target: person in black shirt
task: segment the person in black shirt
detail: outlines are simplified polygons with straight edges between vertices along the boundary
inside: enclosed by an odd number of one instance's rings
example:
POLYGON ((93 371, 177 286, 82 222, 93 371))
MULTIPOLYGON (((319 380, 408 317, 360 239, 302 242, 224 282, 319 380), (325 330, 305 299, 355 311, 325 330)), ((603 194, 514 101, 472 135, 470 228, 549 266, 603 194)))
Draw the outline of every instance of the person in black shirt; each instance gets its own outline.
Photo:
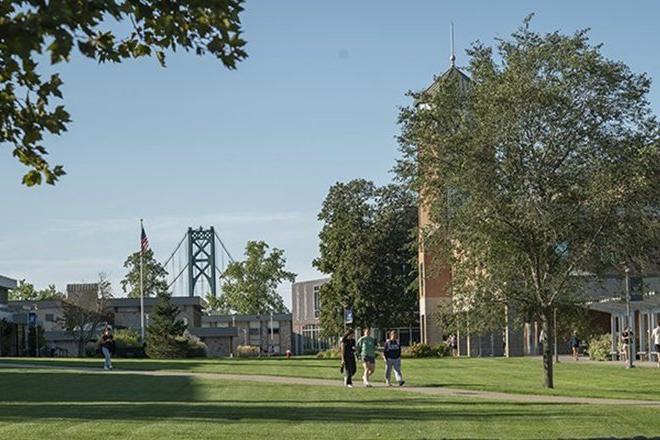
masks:
POLYGON ((385 379, 387 386, 391 386, 390 378, 392 369, 394 369, 395 378, 400 386, 404 385, 404 381, 401 372, 401 349, 396 329, 389 332, 389 338, 385 341, 383 355, 386 365, 385 379))
POLYGON ((574 360, 577 361, 579 360, 579 350, 580 342, 581 342, 577 335, 577 331, 574 331, 570 339, 570 347, 571 345, 574 360))
POLYGON ((112 363, 111 356, 115 350, 115 345, 114 341, 113 336, 109 327, 106 327, 102 336, 101 341, 101 350, 104 357, 104 370, 112 370, 112 363))
POLYGON ((356 371, 355 349, 356 345, 354 337, 354 330, 349 329, 344 334, 340 341, 341 369, 344 375, 344 385, 352 389, 352 378, 356 371))

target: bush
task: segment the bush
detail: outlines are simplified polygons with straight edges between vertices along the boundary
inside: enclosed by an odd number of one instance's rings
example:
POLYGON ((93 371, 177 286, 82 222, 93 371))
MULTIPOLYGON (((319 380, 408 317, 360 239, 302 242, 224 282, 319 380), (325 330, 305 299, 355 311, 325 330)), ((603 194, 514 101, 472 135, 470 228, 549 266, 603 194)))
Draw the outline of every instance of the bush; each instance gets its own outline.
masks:
POLYGON ((402 357, 407 358, 429 358, 450 356, 451 352, 450 348, 446 343, 441 343, 435 346, 432 346, 428 344, 420 343, 412 343, 411 345, 403 348, 402 353, 402 357))
POLYGON ((240 357, 258 357, 260 353, 260 349, 256 346, 252 346, 240 345, 237 349, 237 356, 240 357))
POLYGON ((316 357, 320 359, 339 359, 341 356, 338 348, 333 348, 320 352, 316 354, 316 357))
POLYGON ((176 339, 182 346, 182 350, 187 358, 203 357, 207 357, 207 351, 208 347, 200 338, 194 335, 190 334, 186 332, 183 337, 177 337, 176 339))
POLYGON ((90 341, 85 344, 84 352, 85 350, 85 356, 88 357, 102 357, 102 352, 101 354, 100 346, 98 341, 90 341))
POLYGON ((440 343, 435 347, 436 355, 439 357, 446 357, 451 356, 451 349, 447 343, 440 343))
POLYGON ((115 354, 117 357, 132 358, 140 358, 146 356, 142 345, 140 341, 140 335, 137 331, 129 329, 121 329, 116 331, 113 335, 115 344, 115 354))
POLYGON ((157 337, 151 336, 148 341, 152 342, 146 346, 146 353, 150 358, 163 359, 176 359, 196 357, 206 357, 207 346, 198 338, 185 332, 185 335, 172 337, 157 337))
POLYGON ((611 334, 605 334, 592 338, 589 342, 589 355, 591 360, 604 361, 608 360, 610 356, 611 348, 611 334))

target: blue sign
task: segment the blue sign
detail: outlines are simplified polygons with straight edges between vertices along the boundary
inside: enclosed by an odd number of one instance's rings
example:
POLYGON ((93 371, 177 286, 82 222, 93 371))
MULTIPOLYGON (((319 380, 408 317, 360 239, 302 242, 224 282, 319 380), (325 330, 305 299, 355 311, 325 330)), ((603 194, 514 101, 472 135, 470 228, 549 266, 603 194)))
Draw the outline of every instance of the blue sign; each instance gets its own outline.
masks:
POLYGON ((348 308, 350 309, 345 309, 345 323, 348 324, 352 324, 353 322, 353 313, 352 309, 348 308))
POLYGON ((37 323, 37 314, 34 312, 29 312, 28 315, 28 323, 29 327, 36 327, 37 323))

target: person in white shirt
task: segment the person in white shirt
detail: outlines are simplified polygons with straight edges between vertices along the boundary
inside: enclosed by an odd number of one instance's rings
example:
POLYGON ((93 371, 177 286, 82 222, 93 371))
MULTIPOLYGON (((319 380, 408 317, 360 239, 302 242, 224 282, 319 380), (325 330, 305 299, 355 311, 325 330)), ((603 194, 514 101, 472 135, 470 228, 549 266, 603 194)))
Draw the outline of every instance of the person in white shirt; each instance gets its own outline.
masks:
POLYGON ((657 362, 657 365, 660 369, 660 322, 658 322, 656 328, 653 330, 652 335, 654 340, 655 350, 657 362))

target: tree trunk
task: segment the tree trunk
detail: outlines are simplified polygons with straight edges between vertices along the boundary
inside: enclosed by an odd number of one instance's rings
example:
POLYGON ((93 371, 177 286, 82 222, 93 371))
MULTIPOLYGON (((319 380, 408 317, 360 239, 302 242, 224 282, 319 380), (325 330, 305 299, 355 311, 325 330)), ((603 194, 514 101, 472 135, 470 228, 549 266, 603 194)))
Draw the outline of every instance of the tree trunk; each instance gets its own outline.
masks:
POLYGON ((554 388, 553 367, 553 358, 551 341, 551 337, 554 333, 554 329, 552 311, 544 311, 541 316, 543 333, 542 344, 544 375, 544 386, 547 388, 554 388))

